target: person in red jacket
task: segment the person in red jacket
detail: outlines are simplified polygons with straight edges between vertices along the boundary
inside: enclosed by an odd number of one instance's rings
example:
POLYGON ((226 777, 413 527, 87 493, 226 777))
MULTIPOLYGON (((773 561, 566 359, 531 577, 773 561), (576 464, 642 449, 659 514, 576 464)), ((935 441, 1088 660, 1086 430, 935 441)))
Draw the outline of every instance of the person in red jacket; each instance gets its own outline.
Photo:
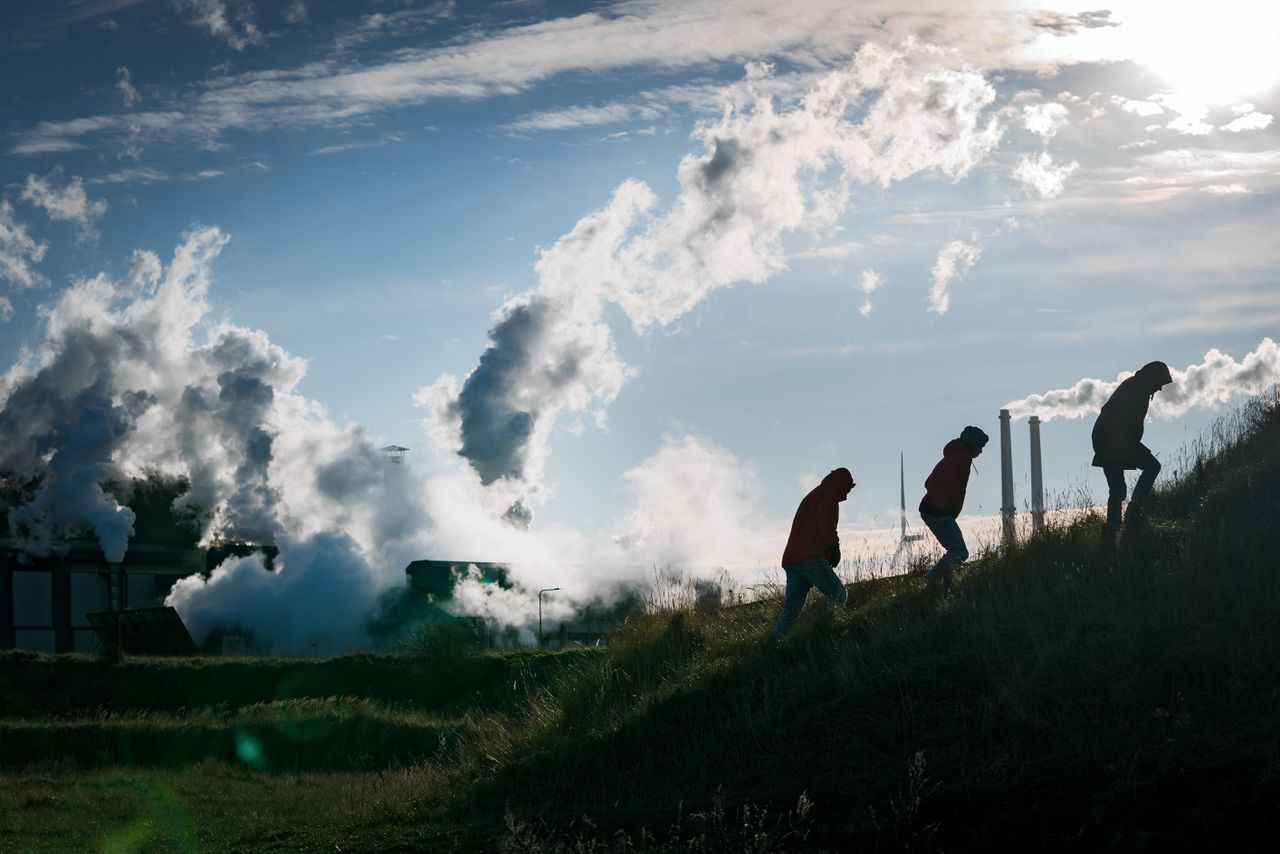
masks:
POLYGON ((843 607, 847 600, 847 590, 833 570, 840 560, 839 539, 837 533, 839 503, 845 500, 855 484, 850 471, 842 467, 832 471, 802 499, 794 516, 789 536, 781 561, 786 577, 784 605, 773 627, 773 636, 778 637, 788 632, 802 609, 810 589, 815 586, 832 602, 843 607))
POLYGON ((963 506, 972 463, 990 439, 985 432, 975 426, 966 426, 958 439, 951 440, 944 448, 942 460, 938 462, 925 482, 926 493, 919 506, 920 517, 946 551, 924 577, 931 587, 940 582, 945 586, 949 586, 952 568, 968 559, 969 554, 957 520, 963 506))

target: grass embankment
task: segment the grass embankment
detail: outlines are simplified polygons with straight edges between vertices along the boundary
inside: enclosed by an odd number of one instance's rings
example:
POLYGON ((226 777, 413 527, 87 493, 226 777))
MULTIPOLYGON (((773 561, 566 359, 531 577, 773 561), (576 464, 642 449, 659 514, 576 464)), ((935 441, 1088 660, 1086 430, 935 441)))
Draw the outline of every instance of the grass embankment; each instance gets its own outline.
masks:
MULTIPOLYGON (((782 643, 764 641, 777 601, 717 611, 679 610, 638 619, 607 649, 568 656, 481 657, 504 674, 537 672, 508 689, 506 675, 436 705, 386 695, 391 678, 365 683, 366 716, 450 732, 419 760, 354 766, 329 753, 329 774, 266 773, 209 760, 182 771, 81 770, 79 765, 28 766, 9 775, 0 810, 0 846, 50 850, 73 838, 81 849, 136 836, 154 850, 462 850, 559 851, 840 849, 1141 848, 1220 845, 1227 838, 1264 845, 1280 820, 1280 477, 1280 413, 1274 399, 1258 401, 1154 499, 1149 531, 1100 550, 1100 520, 1091 516, 970 562, 945 596, 925 592, 916 576, 853 584, 850 610, 832 614, 813 608, 782 643), (54 821, 81 808, 114 818, 105 825, 54 821)), ((147 700, 162 689, 140 683, 136 716, 264 726, 284 698, 244 695, 218 712, 219 692, 202 695, 205 711, 184 715, 172 700, 147 700)), ((88 699, 57 706, 52 689, 22 717, 57 724, 87 718, 88 699)), ((360 701, 330 702, 354 721, 360 701)), ((10 691, 29 698, 30 682, 10 683, 10 691)), ((324 756, 318 747, 298 747, 298 755, 324 756)))

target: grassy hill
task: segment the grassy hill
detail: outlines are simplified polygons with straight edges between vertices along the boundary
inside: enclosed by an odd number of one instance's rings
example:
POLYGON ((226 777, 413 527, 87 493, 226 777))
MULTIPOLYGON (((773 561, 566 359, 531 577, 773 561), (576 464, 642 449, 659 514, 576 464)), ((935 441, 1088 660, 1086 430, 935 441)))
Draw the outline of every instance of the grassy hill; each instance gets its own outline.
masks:
POLYGON ((74 657, 0 655, 0 850, 343 850, 668 851, 1097 849, 1270 848, 1280 819, 1280 412, 1273 396, 1256 400, 1192 449, 1152 502, 1150 528, 1100 550, 1100 520, 1090 516, 969 562, 948 594, 928 593, 915 575, 852 584, 849 609, 834 614, 813 607, 780 644, 766 641, 777 601, 712 611, 671 610, 634 620, 609 648, 566 654, 476 655, 455 649, 398 657, 351 656, 324 662, 96 662, 74 657))

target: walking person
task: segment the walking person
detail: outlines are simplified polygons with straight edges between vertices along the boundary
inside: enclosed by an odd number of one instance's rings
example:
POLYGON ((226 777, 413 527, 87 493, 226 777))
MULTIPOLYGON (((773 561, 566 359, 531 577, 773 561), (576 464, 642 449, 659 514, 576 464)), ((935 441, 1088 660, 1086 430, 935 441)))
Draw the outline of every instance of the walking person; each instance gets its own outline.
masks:
POLYGON ((1138 469, 1142 472, 1134 488, 1124 520, 1126 528, 1133 528, 1142 522, 1144 505, 1162 465, 1141 441, 1146 417, 1151 399, 1163 386, 1172 382, 1170 370, 1164 362, 1154 361, 1143 366, 1136 374, 1121 382, 1103 406, 1092 431, 1093 466, 1102 468, 1108 485, 1108 502, 1103 544, 1113 543, 1115 535, 1121 525, 1121 513, 1127 490, 1124 471, 1138 469))
POLYGON ((989 440, 988 435, 978 427, 966 426, 958 438, 952 440, 944 446, 942 458, 935 466, 925 483, 926 493, 919 506, 921 519, 937 539, 945 551, 943 555, 924 577, 930 588, 940 583, 949 588, 952 569, 968 559, 969 553, 957 520, 963 506, 973 460, 980 454, 989 440))
POLYGON ((847 590, 834 571, 840 560, 839 539, 837 533, 839 503, 845 500, 855 484, 850 471, 842 467, 832 471, 802 499, 795 514, 781 563, 786 575, 784 604, 772 630, 772 637, 780 637, 788 632, 799 615, 811 588, 816 587, 833 603, 843 607, 847 600, 847 590))

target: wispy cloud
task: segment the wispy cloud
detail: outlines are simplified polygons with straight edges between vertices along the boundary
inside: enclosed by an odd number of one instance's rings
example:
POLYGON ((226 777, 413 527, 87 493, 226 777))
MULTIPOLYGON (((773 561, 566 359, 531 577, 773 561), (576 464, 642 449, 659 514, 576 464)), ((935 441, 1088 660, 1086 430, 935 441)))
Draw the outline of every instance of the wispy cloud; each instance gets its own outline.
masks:
POLYGON ((403 142, 407 137, 402 133, 392 133, 375 140, 336 144, 313 149, 309 154, 316 155, 330 155, 355 150, 380 148, 390 144, 403 142))
POLYGON ((138 166, 119 170, 90 178, 87 183, 96 185, 107 184, 148 184, 168 180, 170 176, 168 174, 150 167, 138 166))
POLYGON ((131 73, 127 67, 123 66, 117 69, 117 74, 118 78, 114 88, 120 95, 125 106, 129 108, 133 107, 139 100, 139 94, 136 88, 132 85, 131 78, 131 73))
POLYGON ((881 275, 873 269, 868 268, 861 273, 858 286, 864 295, 864 301, 858 312, 864 317, 869 317, 872 310, 872 304, 870 298, 871 293, 879 287, 883 282, 881 275))
POLYGON ((454 16, 457 3, 450 2, 439 2, 422 9, 406 9, 395 12, 379 12, 363 16, 355 25, 347 28, 335 39, 334 48, 339 51, 349 51, 373 41, 417 35, 454 16))
MULTIPOLYGON (((871 38, 889 44, 927 33, 932 42, 962 52, 977 69, 1018 63, 1013 47, 1034 36, 1035 28, 1022 16, 995 16, 939 0, 928 0, 905 12, 892 0, 873 0, 855 5, 843 0, 809 0, 801 4, 779 4, 771 0, 691 0, 677 5, 649 0, 625 0, 598 11, 481 33, 465 41, 426 49, 406 48, 368 65, 338 57, 293 68, 263 70, 217 78, 172 96, 175 118, 151 129, 154 133, 205 141, 228 129, 264 129, 344 123, 388 109, 448 98, 474 99, 519 93, 567 71, 602 73, 637 67, 666 69, 715 68, 754 59, 785 58, 795 66, 819 68, 847 58, 853 46, 871 38)), ((20 136, 13 153, 31 154, 71 150, 89 136, 118 134, 167 112, 45 122, 20 136)), ((240 49, 263 38, 249 18, 232 21, 222 0, 174 0, 192 22, 240 49)))
POLYGON ((1254 193, 1247 186, 1241 183, 1235 183, 1226 185, 1220 184, 1207 185, 1200 188, 1203 192, 1213 195, 1225 196, 1228 195, 1246 195, 1254 193))
POLYGON ((226 0, 172 0, 173 6, 188 15, 188 23, 206 30, 214 37, 221 39, 238 52, 251 45, 262 46, 267 43, 253 18, 252 5, 240 4, 234 22, 229 16, 226 0))
POLYGON ((42 285, 48 281, 32 267, 42 260, 48 248, 47 244, 33 239, 29 234, 25 225, 16 219, 12 204, 6 199, 0 199, 0 278, 21 289, 42 285))
POLYGON ((69 222, 75 224, 84 238, 97 237, 92 223, 104 214, 108 206, 105 200, 90 200, 85 191, 82 178, 75 176, 66 186, 59 188, 53 183, 58 174, 56 170, 51 176, 41 177, 31 174, 27 175, 21 198, 44 210, 51 219, 69 222))

